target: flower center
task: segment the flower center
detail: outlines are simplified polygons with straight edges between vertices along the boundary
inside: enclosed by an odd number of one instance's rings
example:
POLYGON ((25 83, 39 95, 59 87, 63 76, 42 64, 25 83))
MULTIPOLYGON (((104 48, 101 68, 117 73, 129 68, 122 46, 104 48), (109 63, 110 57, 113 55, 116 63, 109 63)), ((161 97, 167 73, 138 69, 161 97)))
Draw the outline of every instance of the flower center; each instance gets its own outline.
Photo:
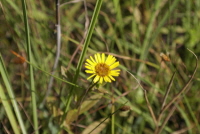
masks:
POLYGON ((104 63, 100 63, 96 65, 95 68, 96 74, 102 77, 103 77, 108 75, 110 70, 108 65, 104 63))

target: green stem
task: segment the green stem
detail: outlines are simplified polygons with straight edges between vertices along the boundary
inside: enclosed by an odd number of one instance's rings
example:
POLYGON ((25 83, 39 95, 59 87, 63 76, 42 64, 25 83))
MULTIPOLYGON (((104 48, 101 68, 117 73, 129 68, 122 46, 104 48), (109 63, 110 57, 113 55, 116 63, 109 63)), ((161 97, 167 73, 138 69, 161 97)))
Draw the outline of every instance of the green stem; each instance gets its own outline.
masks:
POLYGON ((11 99, 11 102, 13 106, 15 113, 21 129, 23 134, 26 134, 26 131, 23 120, 22 119, 20 112, 18 107, 17 102, 15 99, 15 97, 11 86, 9 82, 8 76, 3 60, 1 54, 0 55, 0 72, 5 85, 10 99, 11 99))
POLYGON ((72 86, 73 86, 81 88, 83 88, 79 86, 70 82, 60 78, 56 76, 51 74, 52 73, 49 73, 46 71, 37 66, 36 66, 28 61, 26 61, 28 64, 33 65, 31 66, 39 70, 40 70, 47 75, 51 76, 55 78, 56 78, 56 79, 71 85, 72 86))
MULTIPOLYGON (((159 33, 161 28, 162 28, 162 27, 166 22, 172 12, 172 10, 173 12, 176 6, 177 8, 177 5, 180 0, 174 0, 170 6, 169 12, 165 12, 167 13, 162 17, 162 19, 156 29, 153 33, 153 36, 152 33, 153 27, 153 23, 156 17, 158 12, 156 11, 160 8, 159 5, 160 0, 157 0, 157 1, 155 5, 155 11, 152 16, 150 20, 150 22, 148 26, 144 41, 142 47, 143 45, 142 52, 140 58, 142 60, 146 60, 146 59, 148 55, 149 48, 152 46, 153 42, 159 33)), ((143 70, 144 64, 145 63, 141 63, 138 69, 138 73, 136 74, 140 75, 142 70, 143 70)))
MULTIPOLYGON (((39 134, 38 127, 37 109, 36 98, 35 82, 34 81, 33 69, 32 65, 29 65, 30 79, 31 91, 32 105, 33 115, 34 129, 36 134, 39 134)), ((29 28, 27 15, 26 4, 25 0, 22 0, 22 2, 23 14, 25 27, 26 39, 27 48, 28 58, 29 61, 32 62, 31 49, 30 41, 29 28)))
POLYGON ((11 107, 9 101, 8 97, 5 95, 2 85, 0 83, 0 99, 2 100, 2 104, 3 104, 5 110, 11 125, 13 129, 13 132, 16 134, 20 134, 20 132, 18 128, 18 124, 16 120, 16 117, 15 117, 11 107))
MULTIPOLYGON (((115 134, 115 130, 114 132, 115 128, 114 130, 115 126, 115 116, 116 115, 112 114, 111 119, 111 134, 115 134)), ((115 111, 115 107, 113 102, 112 107, 112 113, 116 112, 115 111)))
MULTIPOLYGON (((147 28, 143 44, 141 45, 143 46, 142 51, 140 57, 141 60, 145 60, 148 54, 149 46, 150 46, 149 41, 152 34, 153 26, 154 22, 158 12, 156 11, 158 11, 161 0, 157 0, 155 4, 155 7, 153 11, 152 15, 150 19, 150 21, 147 28)), ((138 74, 139 76, 143 68, 144 64, 145 63, 141 63, 138 70, 138 74)))
MULTIPOLYGON (((76 84, 77 82, 78 77, 81 69, 82 67, 82 66, 85 56, 86 53, 91 39, 95 26, 100 10, 102 3, 103 0, 97 0, 97 1, 94 11, 91 21, 87 35, 83 46, 83 50, 80 57, 77 67, 75 76, 73 80, 73 83, 76 84)), ((65 112, 65 113, 67 112, 69 108, 69 104, 71 103, 72 97, 72 91, 74 90, 74 86, 71 86, 70 91, 69 97, 67 101, 65 112)))

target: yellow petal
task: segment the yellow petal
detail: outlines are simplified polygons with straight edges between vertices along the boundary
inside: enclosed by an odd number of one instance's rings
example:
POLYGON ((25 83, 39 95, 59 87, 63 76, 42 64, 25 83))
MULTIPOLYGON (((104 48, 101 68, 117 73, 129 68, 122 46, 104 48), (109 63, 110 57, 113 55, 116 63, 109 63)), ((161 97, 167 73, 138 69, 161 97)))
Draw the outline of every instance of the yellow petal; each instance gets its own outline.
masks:
POLYGON ((107 77, 103 77, 104 81, 107 82, 108 82, 106 78, 107 77))
POLYGON ((105 55, 106 54, 102 53, 102 61, 100 62, 104 63, 105 61, 105 55))
POLYGON ((97 54, 94 55, 96 63, 100 63, 98 61, 97 54))
POLYGON ((94 70, 94 68, 90 66, 86 66, 84 67, 90 70, 94 70))
POLYGON ((86 79, 88 80, 95 76, 97 74, 94 74, 89 77, 86 79))
POLYGON ((85 70, 86 73, 96 73, 93 71, 89 70, 85 70))
POLYGON ((110 78, 106 76, 105 75, 104 80, 107 82, 111 82, 110 78))
POLYGON ((90 56, 91 61, 95 63, 96 63, 92 56, 90 56))
POLYGON ((115 68, 118 66, 119 66, 119 62, 116 62, 110 66, 110 69, 114 69, 115 68))
POLYGON ((99 53, 97 54, 98 62, 99 63, 103 62, 101 61, 101 57, 99 53))
POLYGON ((103 77, 102 78, 101 76, 99 81, 101 85, 103 82, 103 77))
POLYGON ((109 78, 114 81, 116 80, 110 75, 109 74, 109 78))
POLYGON ((93 81, 96 83, 97 81, 98 83, 98 81, 100 77, 101 76, 96 75, 96 76, 93 81))
POLYGON ((109 63, 109 65, 112 65, 116 60, 116 58, 112 57, 109 63))
POLYGON ((105 62, 107 64, 108 64, 111 58, 111 54, 110 56, 109 54, 105 62))
POLYGON ((107 58, 105 63, 108 65, 112 65, 116 60, 116 58, 111 55, 109 55, 108 58, 107 58))
POLYGON ((84 63, 86 64, 85 65, 90 66, 92 65, 88 63, 84 63))
POLYGON ((115 76, 119 76, 120 73, 114 70, 111 70, 109 74, 110 75, 115 76))
POLYGON ((94 66, 96 64, 91 61, 92 60, 87 59, 86 61, 91 65, 94 66))

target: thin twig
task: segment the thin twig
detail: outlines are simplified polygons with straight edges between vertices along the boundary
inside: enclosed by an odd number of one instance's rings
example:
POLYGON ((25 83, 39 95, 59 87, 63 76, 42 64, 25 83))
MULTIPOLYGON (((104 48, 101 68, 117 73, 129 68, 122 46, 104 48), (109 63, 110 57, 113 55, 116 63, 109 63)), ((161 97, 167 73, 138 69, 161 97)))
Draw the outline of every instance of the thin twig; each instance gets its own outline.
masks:
POLYGON ((172 83, 174 79, 174 77, 176 73, 177 72, 174 72, 171 79, 167 88, 166 94, 165 94, 164 98, 161 109, 163 109, 164 105, 165 107, 166 100, 170 91, 171 87, 173 83, 172 83))
POLYGON ((142 86, 138 80, 133 74, 126 70, 137 82, 142 89, 144 93, 145 101, 146 99, 147 106, 153 119, 155 125, 157 126, 158 123, 152 108, 149 102, 146 91, 142 86))
POLYGON ((160 128, 159 129, 159 125, 156 129, 155 134, 160 134, 166 124, 176 109, 176 107, 174 104, 173 108, 170 109, 170 112, 163 122, 160 128))
MULTIPOLYGON (((56 56, 54 64, 52 71, 52 73, 50 74, 54 75, 55 73, 56 67, 57 69, 59 59, 60 57, 61 41, 61 33, 60 18, 60 0, 56 0, 56 19, 57 35, 57 45, 56 52, 56 56)), ((46 94, 43 100, 43 104, 45 102, 46 98, 49 94, 52 88, 54 80, 54 77, 51 76, 50 79, 47 90, 46 94)))
POLYGON ((84 42, 88 31, 89 23, 88 13, 87 9, 87 5, 86 0, 83 0, 84 4, 85 14, 85 23, 84 34, 82 39, 80 43, 80 45, 78 45, 76 49, 71 57, 71 58, 68 64, 67 69, 68 70, 77 53, 78 53, 78 50, 81 49, 82 45, 84 42))
MULTIPOLYGON (((140 86, 138 84, 137 86, 132 89, 132 90, 124 92, 124 93, 120 95, 111 102, 108 103, 104 105, 99 107, 99 108, 94 110, 90 112, 90 114, 94 113, 106 107, 111 104, 115 103, 117 101, 121 98, 125 96, 135 89, 136 89, 140 86)), ((83 118, 82 117, 82 119, 83 119, 83 118)))
MULTIPOLYGON (((180 95, 185 91, 186 94, 189 90, 190 89, 186 90, 189 85, 194 77, 195 74, 197 70, 198 64, 198 59, 196 55, 192 51, 188 49, 188 51, 189 51, 195 56, 196 60, 196 65, 192 75, 186 84, 176 96, 165 106, 163 108, 161 111, 161 113, 159 115, 158 119, 158 123, 160 122, 163 114, 172 104, 176 101, 177 104, 181 99, 180 95)), ((165 124, 162 124, 161 128, 159 130, 159 126, 157 126, 155 133, 155 134, 159 134, 162 130, 163 129, 166 123, 165 122, 167 122, 170 117, 171 117, 172 113, 170 112, 164 122, 165 124)), ((173 108, 175 111, 176 107, 175 104, 170 111, 173 111, 173 108)))
MULTIPOLYGON (((175 105, 174 104, 172 108, 170 108, 170 112, 169 113, 163 122, 160 128, 159 127, 158 125, 154 134, 160 134, 162 131, 167 122, 170 118, 175 110, 176 110, 177 106, 175 105)), ((178 98, 176 102, 178 104, 181 100, 181 98, 182 97, 178 98)), ((187 92, 186 90, 185 95, 187 92)), ((158 121, 159 121, 159 120, 158 119, 158 121)))
POLYGON ((83 105, 81 105, 83 101, 87 95, 87 94, 89 91, 90 90, 95 86, 97 85, 97 83, 93 83, 86 91, 80 101, 77 113, 77 119, 75 124, 75 128, 77 126, 78 122, 78 116, 80 112, 81 106, 83 105))
POLYGON ((188 130, 194 128, 194 125, 192 125, 192 126, 184 128, 180 130, 176 131, 170 134, 183 134, 188 132, 188 130))
MULTIPOLYGON (((84 34, 82 39, 80 43, 80 45, 78 45, 78 46, 71 57, 71 58, 66 69, 67 71, 69 69, 71 64, 75 57, 78 52, 78 51, 82 46, 83 42, 84 43, 87 33, 88 33, 89 21, 88 15, 87 6, 86 0, 83 0, 84 5, 85 13, 85 25, 84 34)), ((62 4, 62 6, 66 4, 77 2, 82 1, 82 0, 76 0, 78 1, 68 2, 64 4, 62 4)), ((63 120, 66 118, 66 113, 62 116, 64 117, 63 120)), ((85 96, 87 94, 87 90, 86 92, 85 96)), ((79 110, 80 110, 79 108, 78 112, 79 114, 79 110)), ((75 124, 77 125, 77 121, 75 124)), ((71 95, 71 90, 70 93, 71 95)), ((81 102, 82 104, 82 99, 81 102)))
POLYGON ((144 93, 145 101, 146 99, 147 106, 150 112, 154 122, 157 127, 157 125, 158 123, 152 108, 149 102, 146 92, 147 91, 143 89, 144 93))
POLYGON ((68 4, 81 2, 82 1, 86 1, 84 0, 74 0, 72 1, 66 2, 60 5, 60 7, 64 6, 68 4))
POLYGON ((26 111, 21 103, 22 102, 18 102, 18 103, 24 112, 27 118, 27 119, 30 123, 33 128, 34 128, 34 125, 30 118, 30 117, 26 111))
POLYGON ((198 64, 198 59, 196 55, 195 55, 193 51, 192 53, 192 51, 188 49, 188 51, 189 51, 195 56, 196 60, 196 65, 194 71, 192 75, 186 84, 182 89, 169 103, 163 108, 161 113, 162 113, 172 105, 170 104, 173 104, 179 97, 187 88, 191 82, 194 77, 195 74, 197 70, 198 64))
POLYGON ((1 120, 1 122, 0 127, 2 131, 3 129, 4 127, 4 132, 7 134, 11 134, 8 129, 4 124, 1 120), (3 128, 1 126, 2 123, 3 128))
MULTIPOLYGON (((102 121, 93 129, 87 134, 90 134, 98 127, 103 123, 109 118, 113 116, 111 115, 113 115, 119 111, 120 109, 119 107, 117 110, 112 113, 102 121)), ((123 104, 122 105, 121 107, 125 105, 128 101, 127 101, 123 104)))

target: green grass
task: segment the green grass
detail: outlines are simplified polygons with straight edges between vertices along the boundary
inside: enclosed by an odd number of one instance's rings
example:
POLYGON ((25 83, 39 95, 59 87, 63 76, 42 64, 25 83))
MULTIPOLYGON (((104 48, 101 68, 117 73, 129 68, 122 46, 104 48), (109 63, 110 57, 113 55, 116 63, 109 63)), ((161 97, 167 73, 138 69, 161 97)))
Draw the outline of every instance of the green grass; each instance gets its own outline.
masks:
POLYGON ((52 73, 57 53, 58 44, 56 26, 56 5, 54 1, 16 1, 9 0, 0 2, 1 9, 0 52, 1 56, 0 69, 0 93, 0 133, 39 133, 44 134, 53 133, 86 134, 90 133, 113 134, 139 134, 146 133, 151 134, 186 133, 192 134, 196 133, 200 133, 200 122, 199 118, 200 112, 199 97, 200 93, 199 89, 200 73, 198 62, 195 55, 199 58, 200 53, 200 49, 199 45, 200 41, 200 4, 199 0, 159 0, 141 1, 129 0, 125 1, 113 0, 82 1, 69 2, 60 1, 60 9, 61 45, 60 54, 57 66, 54 73, 52 73), (88 74, 86 74, 84 65, 85 59, 94 54, 102 52, 108 54, 112 54, 119 60, 121 72, 114 82, 99 86, 99 87, 87 80, 88 74), (19 64, 19 57, 12 54, 10 50, 14 51, 27 59, 26 63, 19 64), (162 61, 161 53, 167 54, 171 61, 162 61), (54 78, 52 85, 51 90, 47 93, 50 77, 54 78), (124 105, 129 106, 131 110, 125 111, 119 111, 124 105))

